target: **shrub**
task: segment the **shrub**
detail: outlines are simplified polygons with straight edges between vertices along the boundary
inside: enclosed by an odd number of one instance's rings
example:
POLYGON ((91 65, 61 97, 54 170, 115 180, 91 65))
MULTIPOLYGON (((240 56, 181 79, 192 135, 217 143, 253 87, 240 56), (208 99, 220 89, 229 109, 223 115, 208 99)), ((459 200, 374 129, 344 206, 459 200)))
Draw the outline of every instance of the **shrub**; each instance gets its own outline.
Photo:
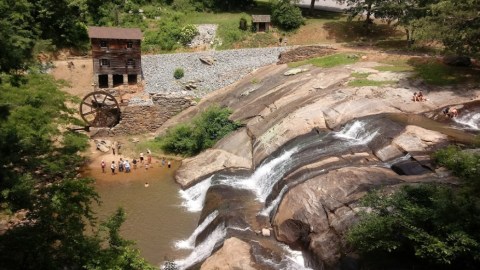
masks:
POLYGON ((187 25, 183 27, 180 33, 179 38, 180 42, 184 45, 186 45, 192 41, 195 36, 199 34, 199 32, 196 26, 192 24, 187 24, 187 25))
POLYGON ((175 79, 180 79, 184 77, 184 70, 182 68, 179 68, 175 69, 175 70, 173 75, 175 79))
POLYGON ((191 123, 178 125, 168 130, 164 136, 155 139, 159 143, 162 150, 168 153, 181 154, 179 155, 191 156, 197 154, 203 150, 212 146, 219 140, 239 127, 239 124, 228 119, 231 114, 231 110, 227 108, 221 108, 217 106, 211 106, 198 116, 193 119, 191 123))
POLYGON ((295 6, 288 0, 274 0, 272 6, 272 21, 276 24, 281 28, 285 30, 293 30, 298 28, 304 23, 304 19, 301 12, 300 8, 295 6))
POLYGON ((241 19, 240 17, 239 25, 239 29, 244 30, 242 31, 246 31, 248 28, 248 26, 246 18, 242 17, 241 19))

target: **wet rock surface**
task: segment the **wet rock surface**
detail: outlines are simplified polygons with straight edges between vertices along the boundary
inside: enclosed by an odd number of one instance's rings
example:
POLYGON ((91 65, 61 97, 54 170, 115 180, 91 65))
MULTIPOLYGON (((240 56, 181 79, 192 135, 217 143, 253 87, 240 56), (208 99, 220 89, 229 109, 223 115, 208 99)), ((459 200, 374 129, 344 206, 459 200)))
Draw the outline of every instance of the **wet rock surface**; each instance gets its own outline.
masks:
MULTIPOLYGON (((407 78, 374 70, 378 63, 361 61, 355 64, 327 69, 313 69, 288 77, 283 75, 288 68, 284 65, 269 66, 253 72, 230 88, 218 92, 181 114, 177 119, 187 119, 212 104, 231 107, 233 111, 231 118, 245 124, 242 134, 226 138, 216 145, 216 152, 208 151, 184 164, 186 170, 200 172, 183 178, 187 187, 206 174, 217 171, 206 189, 206 198, 203 204, 203 217, 217 209, 222 213, 214 225, 225 224, 245 229, 239 238, 250 246, 254 269, 299 269, 298 265, 321 269, 338 267, 342 256, 347 250, 344 239, 345 232, 357 220, 358 200, 374 187, 392 191, 405 184, 432 182, 446 183, 454 181, 447 172, 434 169, 429 154, 452 138, 466 138, 462 132, 453 131, 443 124, 424 117, 421 113, 437 112, 443 105, 464 103, 480 93, 477 89, 466 95, 457 95, 453 101, 449 90, 425 91, 430 101, 414 103, 411 99, 413 93, 422 90, 422 84, 412 84, 407 78), (349 87, 348 83, 352 73, 361 70, 377 74, 373 79, 383 80, 388 79, 398 80, 397 84, 380 87, 349 87), (262 235, 262 229, 271 227, 276 239, 305 254, 300 262, 285 261, 281 258, 291 258, 294 251, 262 235), (223 169, 222 158, 233 159, 239 158, 252 162, 241 173, 229 172, 227 167, 223 169), (396 173, 391 167, 406 165, 405 173, 396 173), (206 173, 200 171, 214 163, 206 173), (228 154, 215 160, 223 151, 228 154), (246 146, 248 151, 239 151, 246 146)), ((199 238, 205 240, 211 229, 199 238)))

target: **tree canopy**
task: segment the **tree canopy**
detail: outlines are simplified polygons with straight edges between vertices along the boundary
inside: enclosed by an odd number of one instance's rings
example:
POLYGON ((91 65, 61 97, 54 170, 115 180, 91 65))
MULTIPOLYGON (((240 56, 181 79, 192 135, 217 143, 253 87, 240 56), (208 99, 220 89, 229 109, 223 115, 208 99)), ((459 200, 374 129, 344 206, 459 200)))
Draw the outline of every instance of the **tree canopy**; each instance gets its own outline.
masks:
POLYGON ((99 199, 92 184, 92 179, 77 177, 79 167, 84 163, 84 159, 78 153, 87 147, 87 137, 68 130, 68 125, 77 122, 72 109, 65 104, 75 104, 75 99, 58 89, 61 84, 48 75, 38 74, 28 75, 0 75, 0 168, 0 210, 2 214, 14 213, 21 209, 26 215, 19 224, 9 229, 0 236, 0 269, 153 269, 139 256, 138 251, 132 248, 130 243, 120 239, 118 233, 119 227, 124 218, 124 213, 120 210, 111 218, 116 221, 109 221, 98 231, 92 207, 99 199), (87 228, 91 228, 92 233, 86 234, 87 228), (105 243, 111 244, 104 248, 105 243))
POLYGON ((414 186, 406 186, 391 195, 380 192, 370 193, 363 201, 363 205, 370 209, 369 213, 364 213, 360 223, 352 228, 347 239, 360 251, 370 268, 386 268, 400 265, 410 268, 433 269, 478 269, 480 265, 480 259, 478 255, 480 250, 480 234, 478 230, 480 223, 480 170, 480 155, 464 152, 454 147, 449 147, 436 153, 435 157, 438 162, 450 169, 463 180, 461 187, 455 187, 435 184, 414 186))

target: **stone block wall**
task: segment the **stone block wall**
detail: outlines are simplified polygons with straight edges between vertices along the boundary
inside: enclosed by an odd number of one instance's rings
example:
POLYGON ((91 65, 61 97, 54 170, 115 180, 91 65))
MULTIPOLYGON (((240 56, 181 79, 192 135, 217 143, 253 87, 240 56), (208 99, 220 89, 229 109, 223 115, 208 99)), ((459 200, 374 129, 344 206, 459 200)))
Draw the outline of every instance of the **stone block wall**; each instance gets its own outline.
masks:
POLYGON ((116 135, 131 135, 155 131, 164 123, 173 116, 179 113, 185 109, 193 105, 193 103, 191 99, 183 97, 168 97, 164 95, 159 94, 151 96, 153 103, 139 104, 130 105, 122 108, 120 123, 111 130, 116 135))

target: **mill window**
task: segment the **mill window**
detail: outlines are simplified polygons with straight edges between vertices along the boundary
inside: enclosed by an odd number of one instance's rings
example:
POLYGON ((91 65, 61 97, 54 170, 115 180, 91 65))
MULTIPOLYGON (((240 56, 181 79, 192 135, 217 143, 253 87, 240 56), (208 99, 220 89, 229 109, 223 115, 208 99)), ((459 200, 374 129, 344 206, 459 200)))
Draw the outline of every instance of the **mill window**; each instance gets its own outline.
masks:
POLYGON ((108 46, 108 45, 107 41, 103 40, 101 40, 100 43, 100 47, 103 48, 107 48, 108 46))
POLYGON ((133 48, 133 42, 127 42, 127 48, 129 49, 133 48))
POLYGON ((100 66, 110 66, 110 60, 108 59, 100 59, 100 66))

